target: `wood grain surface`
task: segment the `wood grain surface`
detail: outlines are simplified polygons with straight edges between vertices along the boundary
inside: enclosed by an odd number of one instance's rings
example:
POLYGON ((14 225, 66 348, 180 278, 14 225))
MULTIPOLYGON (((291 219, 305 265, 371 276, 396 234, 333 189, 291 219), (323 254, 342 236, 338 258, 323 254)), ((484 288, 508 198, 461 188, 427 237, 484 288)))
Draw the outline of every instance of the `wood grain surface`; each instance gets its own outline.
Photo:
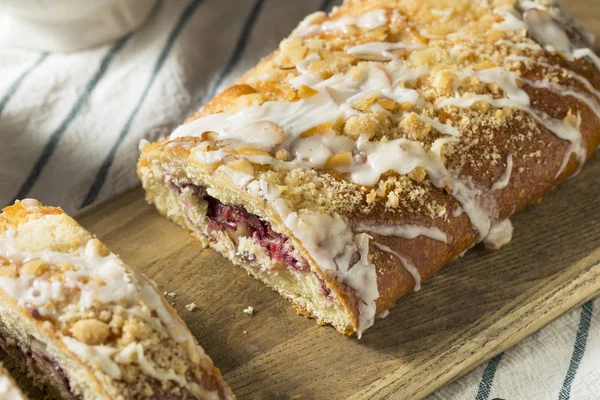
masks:
POLYGON ((176 293, 174 304, 199 341, 220 368, 240 399, 326 398, 330 399, 365 398, 421 398, 523 339, 563 313, 600 293, 600 156, 598 152, 581 173, 548 195, 541 205, 530 207, 514 218, 515 234, 513 241, 502 250, 491 252, 478 247, 448 265, 418 292, 405 297, 391 311, 390 315, 367 331, 361 340, 342 336, 331 328, 317 327, 313 321, 297 316, 290 304, 211 250, 204 250, 177 226, 163 218, 143 201, 139 188, 112 201, 83 212, 78 220, 127 261, 156 281, 162 290, 176 293), (252 318, 241 311, 250 305, 258 311, 252 318), (191 313, 183 307, 194 301, 199 307, 191 313))
MULTIPOLYGON (((289 303, 211 250, 205 250, 177 226, 163 218, 143 200, 142 189, 136 189, 108 202, 83 211, 77 219, 128 263, 156 281, 162 291, 177 293, 172 302, 206 351, 210 355, 240 399, 350 399, 414 399, 421 398, 517 343, 565 312, 600 293, 600 154, 596 153, 580 174, 549 194, 540 205, 530 207, 514 218, 515 234, 512 242, 501 250, 490 252, 478 246, 462 258, 452 262, 425 284, 420 292, 410 294, 393 307, 389 316, 367 331, 361 340, 343 336, 328 327, 319 327, 311 320, 298 316, 289 303), (241 311, 249 305, 258 312, 251 317, 241 311), (190 313, 184 306, 193 302, 199 307, 190 313)), ((583 25, 600 34, 600 1, 576 0, 565 4, 583 25)))

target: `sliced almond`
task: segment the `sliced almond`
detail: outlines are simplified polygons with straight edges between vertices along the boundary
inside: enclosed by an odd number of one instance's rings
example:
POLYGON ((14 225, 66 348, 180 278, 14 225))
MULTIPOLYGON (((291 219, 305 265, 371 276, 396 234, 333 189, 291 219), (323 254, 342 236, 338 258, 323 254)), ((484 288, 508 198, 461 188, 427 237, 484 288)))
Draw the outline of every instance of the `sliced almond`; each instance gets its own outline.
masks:
POLYGON ((106 248, 102 242, 96 238, 95 238, 91 240, 91 243, 94 247, 98 255, 102 256, 100 257, 105 257, 109 255, 110 251, 106 248))
POLYGON ((400 104, 395 101, 391 99, 385 98, 381 98, 377 99, 377 103, 382 107, 387 110, 395 114, 399 112, 401 107, 400 108, 400 104))
POLYGON ((324 123, 316 126, 304 132, 299 136, 303 138, 314 136, 323 135, 331 131, 333 127, 333 123, 324 123))
POLYGON ((400 48, 392 50, 391 49, 391 53, 392 53, 401 57, 404 57, 408 55, 409 51, 408 49, 404 48, 400 48))
POLYGON ((33 260, 26 263, 22 266, 20 271, 22 274, 40 276, 49 269, 48 265, 44 264, 41 260, 33 260))
POLYGON ((247 94, 240 96, 235 100, 235 104, 238 109, 248 107, 261 105, 264 101, 263 95, 260 93, 250 93, 252 94, 247 94))
POLYGON ((227 162, 225 165, 230 168, 235 170, 249 174, 251 174, 255 171, 252 165, 247 159, 243 158, 239 158, 232 161, 227 162))
POLYGON ((311 61, 309 65, 308 66, 308 70, 312 72, 319 73, 325 69, 326 69, 328 65, 326 61, 321 59, 322 60, 317 60, 311 61))
POLYGON ((42 204, 37 200, 29 198, 27 198, 20 201, 20 205, 24 207, 25 209, 29 211, 33 211, 37 210, 42 207, 42 204))
POLYGON ((255 143, 264 149, 269 148, 271 149, 276 147, 281 144, 285 141, 285 134, 281 128, 276 124, 272 122, 268 121, 261 121, 251 125, 249 128, 254 131, 252 134, 255 135, 253 141, 255 143))
POLYGON ((245 147, 241 147, 243 148, 237 148, 236 151, 237 154, 248 156, 265 156, 272 157, 271 153, 268 152, 257 148, 245 147))
POLYGON ((344 29, 344 31, 345 35, 350 36, 356 36, 360 34, 361 33, 361 29, 355 25, 353 24, 345 26, 344 29))
POLYGON ((409 111, 413 108, 413 104, 412 103, 407 101, 408 102, 402 102, 404 103, 400 104, 400 110, 403 111, 409 111))
POLYGON ((366 97, 363 98, 358 101, 354 102, 352 105, 352 107, 358 110, 363 112, 367 111, 370 106, 376 102, 380 95, 376 93, 370 96, 366 97))
POLYGON ((389 33, 389 26, 385 25, 378 28, 376 28, 366 32, 366 35, 371 38, 373 38, 379 41, 385 41, 389 33))
POLYGON ((475 65, 472 68, 477 71, 482 70, 489 69, 497 66, 490 60, 485 60, 475 65))
POLYGON ((285 61, 282 61, 279 66, 279 69, 284 70, 292 70, 296 68, 296 64, 288 60, 285 61))
POLYGON ((236 155, 232 154, 227 154, 221 159, 221 163, 226 165, 239 159, 238 158, 236 155))
POLYGON ((390 55, 386 55, 374 53, 353 53, 353 55, 356 59, 364 61, 388 61, 392 60, 392 56, 390 55))
POLYGON ((351 152, 342 152, 329 157, 325 164, 325 169, 337 169, 350 166, 353 160, 351 152))
POLYGON ((203 141, 210 141, 214 142, 218 140, 219 136, 220 135, 216 132, 212 131, 205 131, 200 135, 200 139, 203 141))
POLYGON ((310 87, 305 85, 301 85, 298 90, 298 94, 299 98, 303 99, 305 98, 309 98, 317 94, 319 92, 318 91, 310 87))
POLYGON ((425 169, 420 166, 416 166, 408 175, 409 177, 414 180, 418 182, 422 182, 425 178, 427 174, 425 169))
POLYGON ((247 159, 243 158, 240 158, 233 161, 227 163, 226 166, 240 172, 250 175, 254 175, 254 169, 252 165, 247 159))
POLYGON ((291 48, 286 51, 286 54, 290 61, 294 63, 301 61, 304 59, 308 51, 308 48, 302 45, 298 45, 291 48))

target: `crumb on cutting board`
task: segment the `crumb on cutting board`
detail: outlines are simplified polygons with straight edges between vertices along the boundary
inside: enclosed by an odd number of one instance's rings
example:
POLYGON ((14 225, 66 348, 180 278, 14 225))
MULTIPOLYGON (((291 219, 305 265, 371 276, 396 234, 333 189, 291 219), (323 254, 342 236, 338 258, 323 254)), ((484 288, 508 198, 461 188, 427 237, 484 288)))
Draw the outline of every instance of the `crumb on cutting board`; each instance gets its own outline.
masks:
POLYGON ((256 313, 256 310, 251 306, 249 306, 242 311, 245 313, 251 316, 256 313))
POLYGON ((196 303, 192 302, 193 303, 187 304, 186 303, 185 308, 189 311, 191 312, 192 311, 196 309, 197 307, 196 303))

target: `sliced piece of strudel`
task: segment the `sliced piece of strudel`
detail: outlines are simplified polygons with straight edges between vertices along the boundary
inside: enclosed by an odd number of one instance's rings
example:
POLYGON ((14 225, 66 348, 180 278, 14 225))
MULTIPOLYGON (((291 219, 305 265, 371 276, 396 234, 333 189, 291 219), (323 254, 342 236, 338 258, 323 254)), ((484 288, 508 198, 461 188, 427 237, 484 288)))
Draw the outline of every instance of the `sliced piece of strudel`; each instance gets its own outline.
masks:
POLYGON ((8 371, 0 363, 0 400, 26 400, 27 398, 22 392, 8 371))
POLYGON ((150 281, 130 269, 115 255, 59 208, 44 207, 35 200, 27 199, 5 208, 0 216, 0 346, 17 360, 39 385, 46 386, 56 397, 68 399, 228 399, 233 397, 219 371, 197 343, 183 322, 150 281))
POLYGON ((583 165, 600 142, 600 60, 590 48, 590 35, 574 24, 551 1, 473 0, 348 0, 328 16, 321 12, 309 15, 275 51, 225 91, 218 95, 163 141, 142 144, 138 170, 149 201, 168 217, 290 300, 303 312, 346 333, 361 332, 373 324, 375 318, 451 260, 481 240, 494 249, 510 241, 512 230, 509 216, 537 199, 583 165))

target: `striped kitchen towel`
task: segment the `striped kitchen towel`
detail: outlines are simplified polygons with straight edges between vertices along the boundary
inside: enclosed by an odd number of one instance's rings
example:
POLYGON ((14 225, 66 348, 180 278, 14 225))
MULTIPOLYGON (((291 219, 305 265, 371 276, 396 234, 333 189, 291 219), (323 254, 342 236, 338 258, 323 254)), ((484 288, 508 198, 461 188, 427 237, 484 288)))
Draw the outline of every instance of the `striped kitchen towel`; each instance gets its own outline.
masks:
MULTIPOLYGON (((135 171, 139 140, 145 138, 152 141, 169 134, 182 119, 277 46, 278 42, 309 12, 331 9, 335 0, 162 0, 142 28, 112 44, 70 54, 51 54, 7 48, 0 49, 0 206, 8 205, 18 198, 35 197, 48 204, 59 205, 69 212, 105 199, 139 184, 135 171)), ((591 301, 582 307, 572 311, 516 346, 430 396, 430 399, 600 399, 600 312, 591 301)))

